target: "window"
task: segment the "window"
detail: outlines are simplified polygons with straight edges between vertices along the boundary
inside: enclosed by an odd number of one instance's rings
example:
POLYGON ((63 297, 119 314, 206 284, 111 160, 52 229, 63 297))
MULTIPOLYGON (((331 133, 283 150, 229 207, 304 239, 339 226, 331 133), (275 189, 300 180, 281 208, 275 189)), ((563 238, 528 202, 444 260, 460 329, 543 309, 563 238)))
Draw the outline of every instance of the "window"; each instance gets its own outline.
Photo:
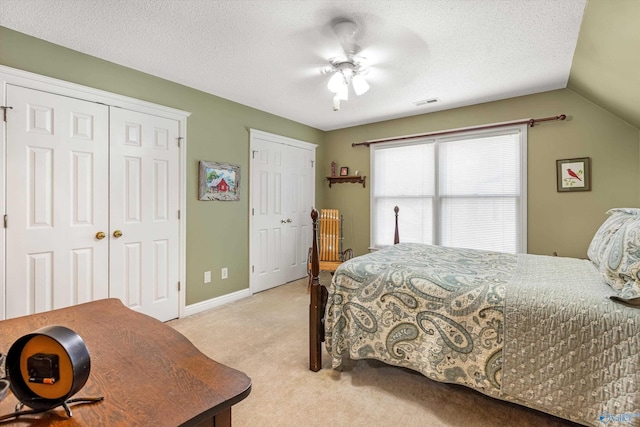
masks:
POLYGON ((372 247, 379 248, 393 243, 394 206, 399 206, 400 242, 414 242, 516 253, 526 251, 526 125, 479 132, 467 132, 440 138, 417 139, 398 143, 384 143, 371 145, 372 192, 371 197, 371 225, 372 247))

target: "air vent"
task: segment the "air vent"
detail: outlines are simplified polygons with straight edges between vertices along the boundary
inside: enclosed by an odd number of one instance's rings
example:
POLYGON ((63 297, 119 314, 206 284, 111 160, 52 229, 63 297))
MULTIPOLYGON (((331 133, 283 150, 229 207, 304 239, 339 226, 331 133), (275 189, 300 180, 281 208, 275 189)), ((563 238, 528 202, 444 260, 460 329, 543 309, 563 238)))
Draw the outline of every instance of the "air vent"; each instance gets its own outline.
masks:
POLYGON ((415 101, 414 104, 416 107, 433 104, 440 102, 441 101, 437 98, 430 98, 432 99, 427 99, 419 101, 415 101))

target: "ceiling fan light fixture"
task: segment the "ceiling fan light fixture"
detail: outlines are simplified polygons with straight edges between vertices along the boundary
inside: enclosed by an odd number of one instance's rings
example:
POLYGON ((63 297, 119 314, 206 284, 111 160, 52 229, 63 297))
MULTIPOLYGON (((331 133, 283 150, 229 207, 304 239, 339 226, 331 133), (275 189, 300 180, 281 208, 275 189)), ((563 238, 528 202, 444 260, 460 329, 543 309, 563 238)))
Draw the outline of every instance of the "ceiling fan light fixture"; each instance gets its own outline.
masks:
POLYGON ((354 72, 353 68, 349 67, 346 67, 342 69, 341 72, 344 76, 347 81, 351 79, 351 78, 354 74, 354 72))
POLYGON ((359 96, 367 92, 371 87, 362 75, 367 73, 366 58, 356 55, 360 48, 355 43, 355 37, 359 27, 352 21, 343 19, 332 25, 333 29, 341 44, 344 54, 329 59, 330 67, 324 69, 323 74, 333 73, 327 83, 327 87, 330 92, 334 94, 333 99, 333 107, 334 111, 340 111, 340 101, 347 101, 349 93, 349 86, 352 86, 355 94, 359 96))
POLYGON ((349 93, 348 89, 348 85, 346 80, 344 80, 344 82, 340 87, 338 91, 335 95, 339 99, 343 101, 348 101, 348 93, 349 93))
POLYGON ((367 92, 370 88, 370 86, 364 77, 358 74, 355 74, 352 78, 352 80, 351 80, 354 91, 357 96, 359 96, 367 92))
POLYGON ((344 76, 340 71, 336 71, 330 78, 327 84, 327 87, 330 92, 334 93, 338 93, 341 89, 342 86, 346 85, 345 77, 344 76))

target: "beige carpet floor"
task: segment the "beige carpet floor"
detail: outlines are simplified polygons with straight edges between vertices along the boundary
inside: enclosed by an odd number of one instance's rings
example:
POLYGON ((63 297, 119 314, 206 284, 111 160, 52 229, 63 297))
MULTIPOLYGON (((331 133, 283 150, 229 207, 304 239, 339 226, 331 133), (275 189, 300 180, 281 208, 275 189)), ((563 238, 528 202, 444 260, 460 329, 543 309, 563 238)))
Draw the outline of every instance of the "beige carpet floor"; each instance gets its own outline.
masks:
POLYGON ((434 382, 410 370, 388 366, 374 361, 353 361, 340 372, 330 369, 330 360, 325 350, 322 371, 315 373, 308 370, 308 305, 307 280, 302 279, 199 314, 169 322, 171 326, 191 340, 202 352, 221 363, 245 372, 252 380, 252 391, 246 399, 232 408, 233 427, 256 426, 262 427, 313 426, 355 427, 360 426, 418 427, 447 426, 455 427, 480 426, 556 427, 577 425, 543 413, 492 398, 461 386, 434 382))

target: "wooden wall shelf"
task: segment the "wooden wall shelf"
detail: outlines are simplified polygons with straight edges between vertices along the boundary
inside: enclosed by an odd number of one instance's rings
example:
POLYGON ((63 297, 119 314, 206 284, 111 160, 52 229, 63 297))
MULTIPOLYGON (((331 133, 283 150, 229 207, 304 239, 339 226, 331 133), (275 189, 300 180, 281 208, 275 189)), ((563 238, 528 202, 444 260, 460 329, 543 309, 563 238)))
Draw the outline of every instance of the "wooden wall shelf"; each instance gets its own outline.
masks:
POLYGON ((329 187, 331 188, 332 184, 337 183, 361 183, 364 189, 366 186, 365 181, 367 176, 329 176, 325 178, 329 181, 329 187))

